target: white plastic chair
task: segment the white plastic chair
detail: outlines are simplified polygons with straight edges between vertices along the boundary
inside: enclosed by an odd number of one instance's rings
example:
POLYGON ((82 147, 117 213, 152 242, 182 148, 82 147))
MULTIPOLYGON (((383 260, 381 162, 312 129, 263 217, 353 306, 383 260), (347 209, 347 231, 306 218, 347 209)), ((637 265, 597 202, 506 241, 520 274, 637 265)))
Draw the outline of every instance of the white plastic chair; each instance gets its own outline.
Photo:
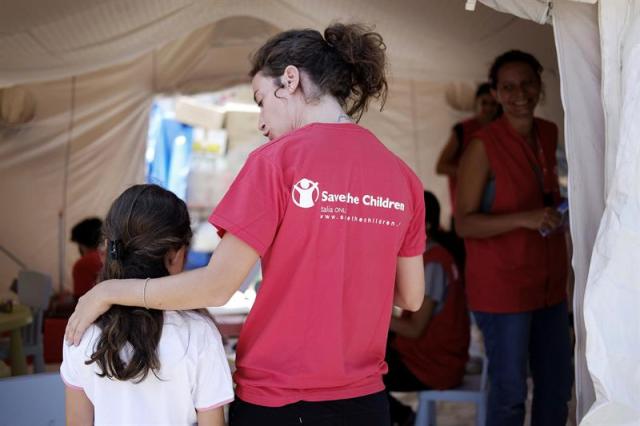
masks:
POLYGON ((28 375, 8 378, 0 380, 0 424, 16 426, 61 426, 65 425, 65 391, 59 372, 51 373, 28 375))
MULTIPOLYGON (((31 324, 22 328, 22 334, 23 348, 25 356, 34 356, 34 372, 39 373, 45 372, 45 365, 43 351, 43 319, 44 311, 48 308, 53 289, 50 276, 34 271, 24 270, 19 272, 17 286, 18 298, 20 303, 31 308, 33 320, 31 324)), ((8 345, 4 345, 0 347, 0 358, 4 359, 8 357, 8 345)))
POLYGON ((482 360, 482 373, 479 375, 465 375, 462 383, 459 387, 448 390, 432 390, 422 391, 418 393, 419 404, 416 417, 415 426, 436 426, 436 401, 472 402, 476 404, 476 426, 484 426, 486 421, 487 402, 488 362, 487 357, 483 355, 479 358, 482 360))

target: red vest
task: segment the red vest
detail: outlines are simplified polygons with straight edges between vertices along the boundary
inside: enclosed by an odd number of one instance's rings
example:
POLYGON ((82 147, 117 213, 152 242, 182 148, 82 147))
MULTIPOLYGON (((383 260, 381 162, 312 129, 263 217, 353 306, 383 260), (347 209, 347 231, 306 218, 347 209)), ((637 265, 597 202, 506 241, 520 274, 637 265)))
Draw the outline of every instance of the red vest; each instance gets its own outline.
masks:
MULTIPOLYGON (((423 383, 433 389, 448 389, 458 386, 461 382, 465 372, 465 366, 468 359, 468 351, 470 335, 470 323, 463 284, 452 256, 442 246, 434 246, 426 251, 423 256, 424 264, 434 262, 442 265, 446 273, 448 281, 446 296, 442 310, 431 318, 422 335, 417 339, 411 339, 397 336, 395 340, 395 346, 405 364, 414 375, 423 383)), ((410 317, 410 311, 403 314, 410 317)))
MULTIPOLYGON (((457 165, 464 151, 477 131, 482 128, 482 124, 474 117, 458 123, 454 127, 454 131, 457 126, 461 126, 462 130, 462 141, 458 140, 459 146, 455 161, 457 165)), ((457 180, 455 176, 449 176, 449 188, 452 212, 455 208, 456 186, 457 180)), ((458 135, 454 132, 454 134, 458 135)))
MULTIPOLYGON (((498 313, 513 313, 533 310, 559 303, 566 299, 567 255, 564 235, 561 231, 544 238, 535 230, 520 228, 491 238, 474 239, 470 238, 465 239, 466 253, 466 264, 465 268, 467 293, 470 310, 498 313)), ((510 125, 504 116, 475 133, 475 137, 483 142, 496 183, 495 198, 490 212, 496 214, 520 212, 544 207, 543 190, 551 194, 555 203, 560 202, 556 165, 557 127, 551 122, 536 118, 535 126, 541 151, 536 153, 525 140, 510 125), (535 173, 534 164, 542 172, 543 180, 535 173)))

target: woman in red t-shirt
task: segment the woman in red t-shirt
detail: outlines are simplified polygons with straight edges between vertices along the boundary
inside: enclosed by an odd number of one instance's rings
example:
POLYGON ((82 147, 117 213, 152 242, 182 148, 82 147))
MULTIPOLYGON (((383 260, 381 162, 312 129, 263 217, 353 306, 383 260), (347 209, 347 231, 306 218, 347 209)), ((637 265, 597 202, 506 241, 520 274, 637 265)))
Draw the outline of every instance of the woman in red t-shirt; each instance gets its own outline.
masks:
POLYGON ((534 117, 534 111, 540 98, 542 65, 531 55, 520 51, 510 51, 496 58, 490 72, 490 79, 494 94, 505 112, 503 116, 477 132, 462 156, 458 173, 456 220, 457 232, 465 239, 466 253, 465 281, 469 305, 483 333, 489 362, 490 391, 489 396, 488 425, 522 425, 525 417, 525 402, 527 395, 527 372, 530 368, 534 386, 532 413, 532 425, 564 425, 568 415, 567 406, 571 393, 572 373, 566 293, 566 285, 568 262, 561 216, 556 208, 561 202, 556 168, 557 128, 553 123, 534 117))
POLYGON ((188 309, 223 305, 239 287, 259 257, 263 265, 263 279, 257 299, 243 327, 238 343, 235 378, 237 399, 230 408, 230 425, 284 425, 295 424, 384 426, 388 425, 388 405, 381 376, 386 370, 384 355, 392 303, 413 312, 421 306, 424 292, 422 256, 425 247, 423 187, 417 176, 370 132, 355 124, 372 99, 384 99, 387 91, 385 46, 380 35, 360 25, 332 24, 323 33, 313 30, 292 30, 275 35, 253 55, 251 73, 254 98, 260 108, 259 129, 271 141, 254 151, 210 219, 223 237, 207 267, 168 277, 140 280, 118 280, 102 282, 81 299, 67 327, 66 338, 77 344, 88 324, 113 304, 163 309, 188 309))

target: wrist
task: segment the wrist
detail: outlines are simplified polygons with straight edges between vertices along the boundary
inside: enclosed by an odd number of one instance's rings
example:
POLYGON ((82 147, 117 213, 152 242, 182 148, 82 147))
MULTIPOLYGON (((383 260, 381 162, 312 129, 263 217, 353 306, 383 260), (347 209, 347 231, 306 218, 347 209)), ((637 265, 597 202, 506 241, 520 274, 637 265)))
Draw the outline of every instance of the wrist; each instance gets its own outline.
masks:
POLYGON ((108 280, 100 283, 93 288, 96 290, 96 297, 104 304, 109 306, 115 304, 114 300, 115 296, 113 291, 116 286, 116 280, 108 280))
POLYGON ((528 220, 528 216, 527 213, 529 212, 521 212, 516 215, 515 222, 516 227, 531 229, 530 224, 528 220))

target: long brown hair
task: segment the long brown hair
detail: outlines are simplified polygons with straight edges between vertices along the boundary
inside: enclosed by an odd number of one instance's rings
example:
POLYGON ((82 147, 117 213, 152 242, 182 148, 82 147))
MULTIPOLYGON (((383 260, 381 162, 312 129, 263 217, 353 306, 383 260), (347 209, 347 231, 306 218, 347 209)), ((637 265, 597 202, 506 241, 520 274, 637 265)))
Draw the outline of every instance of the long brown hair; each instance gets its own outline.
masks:
POLYGON ((292 65, 306 72, 312 81, 320 90, 322 94, 330 94, 336 98, 348 115, 358 120, 367 109, 369 103, 372 98, 381 99, 381 109, 385 102, 387 94, 386 63, 386 47, 380 34, 361 24, 345 24, 335 23, 326 28, 323 35, 313 29, 291 30, 280 33, 268 40, 251 58, 252 67, 250 73, 251 78, 260 72, 269 77, 280 77, 287 66, 292 65))
MULTIPOLYGON (((99 280, 134 278, 156 278, 170 274, 165 266, 165 257, 168 252, 189 245, 192 235, 189 216, 185 203, 174 194, 156 185, 135 185, 123 192, 111 205, 103 226, 103 232, 107 242, 107 257, 99 280)), ((96 320, 102 333, 87 364, 96 363, 102 371, 98 376, 139 382, 145 379, 150 370, 157 375, 160 365, 157 350, 163 327, 163 311, 115 305, 96 320), (131 361, 124 362, 121 357, 121 351, 127 344, 132 347, 131 361)))

